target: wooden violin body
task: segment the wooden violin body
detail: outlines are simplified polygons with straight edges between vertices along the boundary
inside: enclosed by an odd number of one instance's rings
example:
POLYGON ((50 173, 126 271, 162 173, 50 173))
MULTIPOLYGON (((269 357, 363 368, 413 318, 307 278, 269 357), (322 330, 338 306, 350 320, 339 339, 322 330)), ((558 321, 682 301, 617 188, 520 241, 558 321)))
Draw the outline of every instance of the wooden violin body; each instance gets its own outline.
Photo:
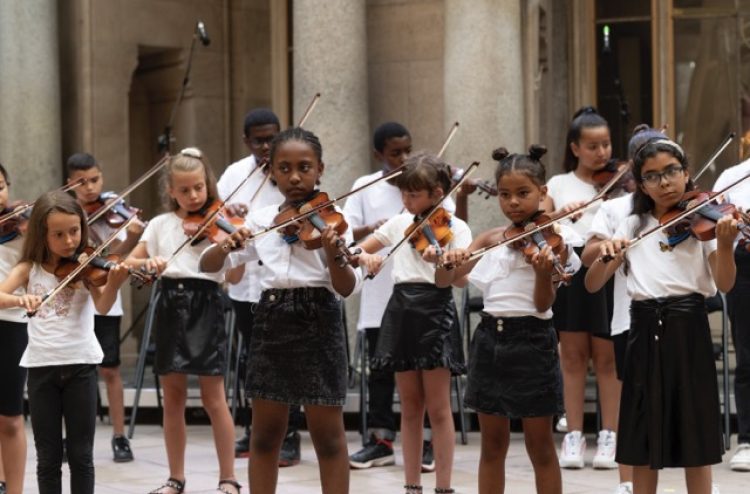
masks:
POLYGON ((183 230, 188 237, 193 238, 191 245, 196 245, 207 237, 212 243, 220 243, 228 237, 232 235, 236 230, 244 225, 244 219, 238 216, 231 215, 223 207, 223 203, 215 199, 212 203, 207 205, 195 212, 188 213, 183 220, 183 230), (206 222, 209 217, 210 219, 207 225, 206 222))
POLYGON ((110 227, 117 228, 133 216, 139 215, 142 211, 137 208, 129 206, 121 199, 117 200, 115 194, 111 192, 101 193, 98 199, 82 206, 88 216, 96 215, 99 211, 107 205, 109 201, 116 199, 115 204, 110 207, 102 217, 110 227))
MULTIPOLYGON (((106 284, 109 271, 121 260, 118 255, 111 254, 106 256, 97 256, 90 260, 87 265, 71 282, 84 281, 88 286, 100 287, 106 284)), ((60 279, 64 279, 72 272, 80 266, 80 260, 82 255, 89 256, 94 253, 94 248, 90 247, 86 247, 78 254, 73 258, 66 258, 62 259, 55 270, 55 276, 60 279)), ((152 278, 147 274, 133 269, 129 269, 129 273, 134 281, 139 287, 143 285, 151 282, 152 278)))
MULTIPOLYGON (((600 170, 595 171, 592 176, 595 187, 598 191, 607 185, 612 179, 616 177, 622 166, 628 166, 627 162, 623 162, 613 158, 606 163, 605 167, 600 170)), ((633 191, 635 185, 633 173, 629 170, 617 179, 605 195, 609 199, 633 191)))
MULTIPOLYGON (((556 230, 557 224, 551 224, 550 226, 534 233, 518 241, 511 243, 511 247, 516 249, 522 252, 526 261, 530 263, 534 255, 539 252, 546 246, 550 247, 554 255, 554 259, 553 263, 555 268, 556 280, 567 284, 573 275, 564 269, 564 264, 567 260, 567 251, 566 246, 562 237, 556 230)), ((545 215, 540 212, 538 212, 528 220, 521 224, 515 224, 504 231, 504 235, 505 239, 511 239, 516 236, 520 235, 540 225, 551 222, 551 218, 545 215)))
POLYGON ((451 215, 443 207, 437 207, 426 222, 416 232, 415 230, 423 218, 419 216, 415 217, 415 221, 406 229, 404 235, 409 237, 409 242, 415 250, 421 254, 430 246, 434 246, 439 256, 442 255, 442 248, 446 246, 453 237, 451 229, 451 215))
MULTIPOLYGON (((31 209, 27 208, 24 212, 10 218, 0 224, 0 244, 8 242, 14 239, 25 232, 28 224, 28 218, 30 217, 31 209)), ((24 207, 29 204, 21 201, 14 201, 4 210, 0 212, 0 216, 8 215, 20 207, 24 207)))

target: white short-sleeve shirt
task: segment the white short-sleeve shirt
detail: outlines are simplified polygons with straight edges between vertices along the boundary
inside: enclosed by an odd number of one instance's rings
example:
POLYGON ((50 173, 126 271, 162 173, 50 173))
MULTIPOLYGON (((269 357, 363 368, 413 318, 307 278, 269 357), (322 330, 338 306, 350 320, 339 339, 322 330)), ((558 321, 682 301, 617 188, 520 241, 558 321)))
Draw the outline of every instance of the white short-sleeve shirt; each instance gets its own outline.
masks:
MULTIPOLYGON (((604 202, 595 215, 588 233, 587 241, 595 237, 601 240, 614 238, 617 229, 632 212, 632 193, 604 202)), ((628 330, 630 326, 630 316, 629 309, 631 301, 627 291, 627 281, 622 271, 618 269, 614 274, 613 314, 611 324, 611 333, 613 337, 628 330)))
MULTIPOLYGON (((107 239, 116 229, 113 228, 106 224, 106 220, 102 219, 95 222, 89 227, 95 237, 96 243, 97 245, 107 239)), ((121 294, 120 290, 118 290, 115 302, 110 310, 106 315, 109 316, 123 316, 123 310, 121 294)), ((127 233, 123 230, 118 234, 117 238, 120 242, 127 240, 127 233)), ((97 312, 95 313, 98 315, 102 315, 97 312)))
MULTIPOLYGON (((161 256, 166 260, 170 259, 173 254, 182 243, 188 239, 184 232, 182 219, 173 212, 169 212, 157 216, 150 221, 140 240, 145 244, 149 257, 161 256)), ((209 240, 204 239, 195 246, 187 245, 175 258, 161 275, 170 278, 196 278, 210 280, 219 283, 223 281, 223 273, 206 273, 200 272, 198 263, 200 255, 210 244, 209 240)))
MULTIPOLYGON (((244 204, 248 207, 248 215, 252 215, 255 211, 274 204, 279 204, 284 201, 284 197, 279 191, 276 185, 272 184, 265 174, 258 170, 252 176, 237 192, 229 202, 231 204, 239 203, 244 204), (257 191, 257 196, 252 199, 257 191)), ((253 154, 228 166, 217 183, 219 195, 223 200, 258 166, 253 154)), ((260 299, 260 287, 257 281, 260 268, 257 262, 246 264, 243 278, 237 284, 228 284, 228 294, 233 300, 257 303, 260 299)))
MULTIPOLYGON (((698 293, 706 297, 714 296, 717 290, 709 267, 708 256, 718 248, 716 240, 701 242, 692 237, 675 246, 672 251, 662 251, 660 243, 667 243, 667 237, 661 230, 626 251, 629 264, 627 276, 627 292, 634 301, 665 297, 686 295, 692 293, 698 293)), ((639 223, 639 215, 630 215, 621 224, 615 233, 614 238, 633 238, 635 229, 639 223)), ((659 224, 656 218, 648 213, 646 226, 641 232, 655 227, 659 224)))
MULTIPOLYGON (((523 253, 508 246, 504 246, 491 251, 483 256, 474 267, 469 275, 469 281, 482 292, 484 303, 484 311, 496 317, 514 317, 533 316, 543 320, 551 319, 553 314, 551 308, 543 312, 537 312, 533 298, 535 282, 535 273, 532 266, 525 259, 523 253)), ((580 269, 581 263, 579 258, 572 247, 581 241, 580 237, 569 227, 562 225, 559 232, 567 247, 567 260, 566 267, 574 273, 580 269)))
MULTIPOLYGON (((386 220, 403 212, 404 208, 400 189, 384 180, 348 197, 344 207, 344 212, 351 229, 373 224, 381 220, 386 220)), ((357 325, 357 329, 375 328, 380 326, 384 312, 393 289, 393 279, 392 274, 393 264, 389 262, 384 265, 383 269, 375 278, 368 280, 362 285, 359 317, 357 325)), ((383 171, 379 171, 372 174, 361 177, 354 182, 352 189, 358 188, 383 176, 383 171)), ((443 203, 443 207, 449 212, 455 212, 455 204, 449 196, 443 203)), ((385 256, 389 250, 383 249, 378 253, 385 256)))
MULTIPOLYGON (((739 164, 724 170, 715 183, 713 190, 717 191, 722 189, 741 178, 750 174, 750 159, 739 164)), ((742 182, 724 194, 725 200, 734 204, 744 210, 750 208, 750 179, 742 182)))
MULTIPOLYGON (((407 243, 400 248, 389 261, 393 264, 392 274, 394 283, 434 283, 436 269, 434 264, 424 261, 421 254, 407 243)), ((403 238, 406 230, 414 222, 414 215, 407 212, 394 216, 376 230, 373 234, 376 239, 385 246, 393 246, 403 238)), ((453 216, 450 227, 453 234, 452 238, 444 249, 466 248, 471 244, 472 238, 471 231, 465 222, 453 216)), ((381 276, 382 272, 375 277, 381 276)))
MULTIPOLYGON (((548 191, 548 195, 553 199, 555 210, 559 210, 572 202, 589 201, 598 194, 596 189, 593 185, 583 181, 577 177, 574 171, 553 176, 547 183, 548 191)), ((574 222, 566 219, 565 223, 570 225, 580 236, 585 238, 597 209, 600 207, 598 203, 585 210, 581 218, 574 222)))

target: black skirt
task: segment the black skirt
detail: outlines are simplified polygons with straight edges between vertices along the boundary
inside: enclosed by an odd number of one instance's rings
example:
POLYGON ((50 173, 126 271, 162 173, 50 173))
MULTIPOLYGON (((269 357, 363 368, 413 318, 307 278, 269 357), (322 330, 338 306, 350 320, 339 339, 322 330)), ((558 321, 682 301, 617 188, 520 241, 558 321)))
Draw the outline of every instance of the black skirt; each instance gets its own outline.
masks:
POLYGON ((562 380, 557 347, 557 336, 550 320, 544 320, 531 316, 524 317, 498 318, 483 313, 482 319, 473 336, 469 361, 468 381, 464 401, 467 406, 481 413, 512 418, 541 417, 563 414, 562 380))
POLYGON ((160 295, 157 305, 154 324, 156 345, 155 366, 156 373, 161 375, 173 372, 198 375, 224 375, 226 366, 227 334, 225 324, 225 311, 229 302, 217 283, 209 280, 188 278, 162 278, 160 285, 160 295))
POLYGON ((429 283, 402 283, 395 285, 383 317, 376 351, 371 364, 372 368, 399 372, 415 370, 430 370, 438 368, 449 368, 454 375, 464 374, 466 370, 456 309, 451 288, 439 288, 429 283))
POLYGON ((326 288, 265 289, 256 308, 250 346, 246 385, 247 394, 253 398, 275 401, 289 404, 343 406, 345 402, 348 373, 346 338, 341 303, 337 297, 326 288))
POLYGON ((720 463, 723 452, 717 377, 704 297, 698 294, 633 302, 631 306, 631 328, 628 334, 620 409, 616 461, 622 464, 648 467, 655 469, 671 467, 696 467, 720 463))
MULTIPOLYGON (((583 266, 573 276, 568 286, 563 285, 558 288, 552 309, 554 326, 557 331, 566 332, 586 332, 598 337, 609 338, 610 332, 610 323, 612 316, 612 305, 614 281, 610 280, 602 289, 592 294, 587 291, 584 284, 587 268, 583 266)), ((575 251, 580 256, 583 249, 576 247, 575 251)))

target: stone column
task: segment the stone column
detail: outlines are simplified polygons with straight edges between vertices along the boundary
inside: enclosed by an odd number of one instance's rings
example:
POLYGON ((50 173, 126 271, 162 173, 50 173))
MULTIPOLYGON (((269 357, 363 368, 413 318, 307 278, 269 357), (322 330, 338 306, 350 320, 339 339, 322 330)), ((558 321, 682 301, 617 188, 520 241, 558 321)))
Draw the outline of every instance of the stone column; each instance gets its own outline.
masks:
POLYGON ((0 4, 0 99, 0 160, 8 171, 13 185, 12 197, 33 200, 41 193, 61 184, 62 177, 61 134, 57 2, 48 0, 2 0, 0 4))
POLYGON ((316 92, 320 92, 322 96, 313 112, 306 122, 304 127, 316 134, 321 140, 326 167, 322 189, 336 195, 349 190, 354 180, 369 171, 371 142, 368 111, 366 30, 366 10, 365 0, 328 0, 323 8, 320 1, 312 0, 294 0, 293 5, 293 125, 297 123, 316 92))
MULTIPOLYGON (((475 160, 482 162, 474 176, 489 178, 493 175, 495 162, 491 160, 492 149, 502 145, 512 152, 525 151, 525 131, 522 51, 521 12, 519 0, 474 0, 467 9, 467 2, 460 0, 445 0, 445 62, 444 66, 445 96, 444 127, 448 128, 455 120, 460 122, 458 133, 444 155, 448 162, 464 166, 475 160)), ((475 195, 470 204, 471 225, 479 232, 500 217, 496 202, 478 201, 475 195)))

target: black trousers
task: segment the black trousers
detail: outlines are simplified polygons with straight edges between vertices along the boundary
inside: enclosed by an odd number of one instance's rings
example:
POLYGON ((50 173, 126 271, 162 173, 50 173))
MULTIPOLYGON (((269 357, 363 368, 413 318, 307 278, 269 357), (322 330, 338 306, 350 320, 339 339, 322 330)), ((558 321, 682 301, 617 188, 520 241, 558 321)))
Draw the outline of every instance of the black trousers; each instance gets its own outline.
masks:
MULTIPOLYGON (((235 332, 243 335, 243 348, 239 349, 242 353, 240 361, 240 368, 238 371, 240 376, 246 376, 247 362, 251 357, 249 351, 254 321, 255 303, 231 299, 235 313, 235 332)), ((290 406, 288 428, 288 433, 296 432, 304 425, 304 416, 299 405, 290 406)), ((249 421, 243 425, 248 433, 250 429, 249 421)), ((244 389, 244 383, 240 385, 240 389, 244 389)))
MULTIPOLYGON (((368 393, 369 397, 368 404, 367 427, 373 432, 379 430, 378 434, 383 434, 382 439, 391 440, 395 439, 396 423, 395 416, 392 409, 395 386, 394 372, 380 369, 370 369, 368 381, 368 393)), ((379 328, 366 328, 365 332, 367 339, 369 361, 373 359, 376 350, 379 333, 379 328)))
POLYGON ((735 285, 727 295, 728 309, 731 322, 731 329, 736 358, 735 381, 734 387, 737 412, 738 438, 738 443, 750 443, 750 306, 748 302, 750 295, 750 253, 740 245, 735 252, 735 259, 737 267, 737 273, 735 285))
POLYGON ((75 494, 94 494, 94 478, 93 447, 95 430, 97 391, 96 365, 88 364, 67 365, 31 368, 28 373, 28 392, 32 426, 37 456, 37 481, 40 494, 62 494, 62 422, 65 421, 67 455, 70 472, 70 493, 75 494))

